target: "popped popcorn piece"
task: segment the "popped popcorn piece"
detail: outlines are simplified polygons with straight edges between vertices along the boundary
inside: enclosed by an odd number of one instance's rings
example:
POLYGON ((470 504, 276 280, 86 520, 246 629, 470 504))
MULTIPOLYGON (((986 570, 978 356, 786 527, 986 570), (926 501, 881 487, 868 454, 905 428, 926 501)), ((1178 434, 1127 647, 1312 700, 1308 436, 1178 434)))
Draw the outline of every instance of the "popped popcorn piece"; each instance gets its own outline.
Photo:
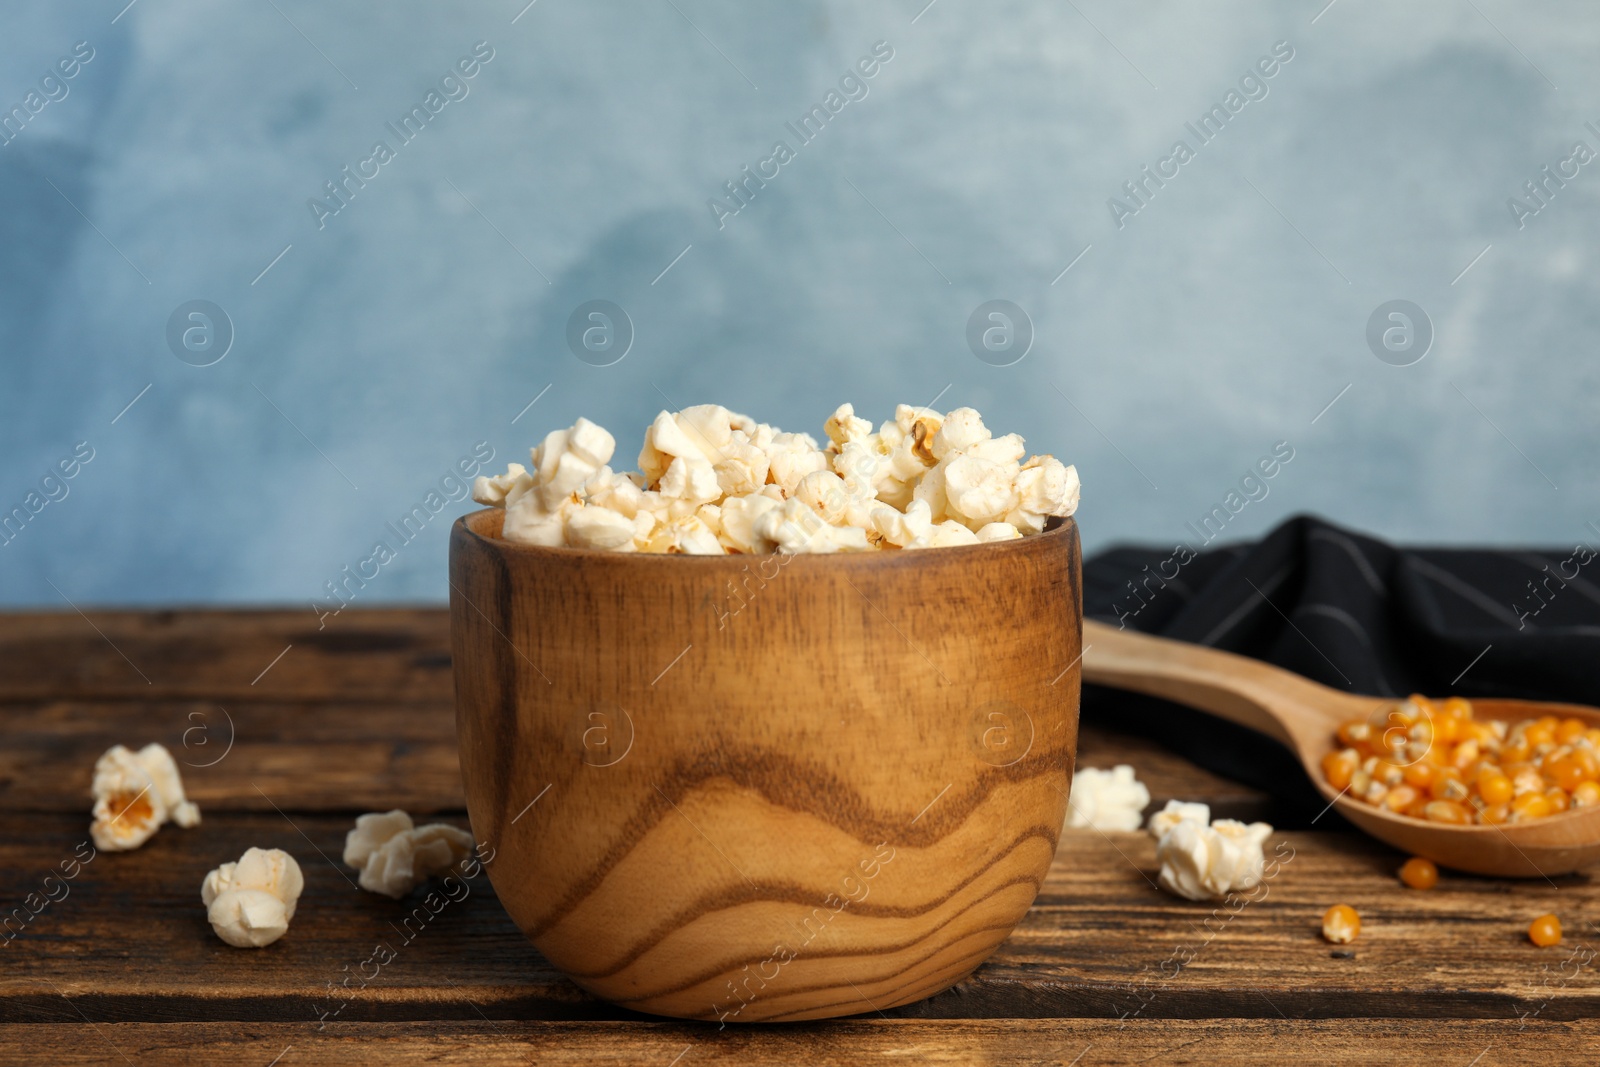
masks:
POLYGON ((1075 467, 1063 465, 1051 455, 1034 456, 1023 465, 1015 481, 1019 499, 1017 507, 1004 518, 1025 533, 1041 532, 1048 517, 1068 517, 1075 513, 1079 501, 1080 483, 1075 467))
POLYGON ((396 809, 386 813, 372 813, 359 816, 355 828, 347 833, 343 859, 346 864, 360 870, 359 883, 362 888, 398 899, 429 878, 458 869, 473 851, 474 841, 468 832, 446 824, 432 824, 416 827, 411 817, 402 810, 396 809))
POLYGON ((951 516, 975 531, 992 522, 1000 521, 1016 507, 1019 495, 1014 483, 1017 474, 1002 464, 964 454, 957 454, 943 461, 943 479, 947 510, 951 516))
POLYGON ((566 543, 572 547, 629 551, 634 550, 634 522, 626 515, 598 505, 582 505, 568 516, 565 533, 566 543))
POLYGON ((772 437, 772 427, 759 426, 755 436, 737 428, 731 432, 730 441, 721 451, 721 456, 713 466, 720 489, 725 496, 742 495, 758 492, 767 481, 770 467, 770 461, 767 449, 772 437))
POLYGON ((638 461, 641 471, 651 486, 659 481, 675 458, 700 459, 712 465, 727 458, 724 451, 732 442, 732 432, 737 427, 748 434, 755 432, 756 424, 746 416, 738 415, 719 405, 697 405, 676 413, 661 411, 649 427, 638 461))
POLYGON ((719 539, 730 551, 744 553, 770 553, 777 545, 755 531, 762 515, 781 506, 781 500, 762 493, 751 494, 726 498, 721 506, 721 528, 719 539))
POLYGON ((936 461, 944 459, 952 453, 965 452, 973 446, 989 439, 992 435, 975 409, 964 407, 953 410, 945 416, 931 440, 929 450, 936 461))
POLYGON ((828 456, 819 448, 816 441, 808 434, 777 433, 773 436, 771 445, 768 450, 769 466, 769 479, 782 488, 786 495, 793 495, 802 479, 809 473, 827 470, 829 466, 828 456))
POLYGON ((837 452, 847 443, 866 438, 871 432, 871 423, 855 415, 853 405, 846 403, 840 405, 825 423, 824 431, 831 443, 830 450, 837 452))
POLYGON ((980 542, 985 542, 1018 539, 1023 536, 1017 527, 1008 522, 992 522, 985 525, 977 531, 977 537, 980 542))
POLYGON ((531 469, 511 463, 504 475, 478 477, 472 489, 475 501, 505 510, 501 537, 529 544, 654 553, 700 554, 849 551, 941 547, 1009 540, 1041 532, 1051 517, 1072 515, 1080 495, 1076 470, 1046 455, 1021 462, 1026 446, 1017 433, 995 437, 973 408, 957 408, 947 415, 902 404, 877 430, 844 403, 825 421, 826 449, 807 433, 786 433, 715 404, 659 413, 650 424, 638 459, 642 473, 616 473, 608 464, 616 444, 610 432, 586 419, 550 433, 530 453, 531 469))
POLYGON ((715 469, 708 460, 679 457, 673 460, 659 481, 658 488, 661 498, 667 501, 669 517, 678 518, 693 514, 700 505, 713 502, 721 498, 723 494, 715 469))
POLYGON ((624 474, 613 472, 609 466, 604 466, 585 485, 583 494, 585 503, 608 509, 631 519, 636 516, 641 505, 643 492, 641 476, 634 474, 624 474))
POLYGON ((977 536, 970 528, 958 521, 952 519, 935 524, 927 537, 904 547, 915 549, 945 547, 975 544, 979 543, 977 536))
POLYGON ((1255 888, 1263 877, 1265 843, 1273 828, 1264 822, 1247 824, 1234 820, 1220 819, 1208 825, 1209 807, 1203 804, 1189 804, 1169 800, 1165 810, 1150 817, 1150 831, 1158 835, 1157 857, 1161 865, 1158 881, 1161 886, 1176 895, 1195 901, 1221 899, 1231 892, 1255 888))
POLYGON ((113 746, 96 761, 91 789, 95 800, 92 815, 91 834, 97 848, 106 851, 124 851, 138 848, 169 820, 189 829, 201 822, 199 808, 186 798, 178 770, 171 754, 164 746, 153 742, 136 753, 121 745, 113 746))
POLYGON ((1152 814, 1147 825, 1148 831, 1159 839, 1172 829, 1178 822, 1187 820, 1196 821, 1203 825, 1210 825, 1210 810, 1207 804, 1196 802, 1185 802, 1170 798, 1162 811, 1152 814))
POLYGON ((533 486, 533 479, 523 465, 516 463, 509 463, 506 474, 491 476, 480 475, 474 481, 472 495, 475 501, 486 505, 497 506, 505 504, 508 498, 520 495, 533 486))
POLYGON ((660 521, 650 528, 649 533, 637 542, 641 551, 652 553, 704 555, 727 554, 716 532, 698 515, 690 515, 660 521))
POLYGON ((912 501, 903 513, 893 507, 883 506, 874 509, 871 516, 874 529, 887 543, 903 549, 924 540, 931 535, 933 524, 928 505, 922 501, 912 501))
POLYGON ((791 554, 865 551, 872 547, 863 528, 855 527, 841 527, 828 524, 809 505, 798 499, 791 498, 764 514, 755 522, 756 535, 777 545, 777 550, 791 554))
POLYGON ((280 850, 264 850, 252 847, 235 863, 225 863, 208 873, 202 884, 202 900, 208 910, 208 919, 217 935, 227 943, 236 947, 262 947, 276 941, 286 932, 304 885, 302 872, 293 857, 280 850))
POLYGON ((1148 788, 1136 778, 1134 770, 1129 764, 1119 764, 1109 771, 1090 767, 1079 768, 1074 774, 1071 788, 1067 824, 1071 827, 1126 831, 1138 830, 1141 824, 1143 809, 1151 802, 1148 788))

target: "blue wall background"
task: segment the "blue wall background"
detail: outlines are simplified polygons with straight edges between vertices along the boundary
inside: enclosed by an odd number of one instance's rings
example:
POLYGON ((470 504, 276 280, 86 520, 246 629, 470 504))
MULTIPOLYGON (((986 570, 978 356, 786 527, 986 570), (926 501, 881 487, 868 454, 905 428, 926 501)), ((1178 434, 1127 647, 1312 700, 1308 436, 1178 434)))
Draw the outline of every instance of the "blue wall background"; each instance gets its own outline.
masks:
MULTIPOLYGON (((813 434, 841 399, 879 420, 898 402, 971 405, 1081 470, 1085 542, 1174 542, 1281 439, 1295 458, 1227 527, 1245 537, 1305 508, 1397 540, 1568 545, 1597 533, 1596 243, 1600 162, 1583 167, 1520 225, 1506 202, 1581 142, 1600 151, 1600 13, 1585 3, 1335 1, 1130 4, 897 0, 883 3, 669 0, 355 4, 97 0, 10 8, 0 40, 0 106, 10 110, 81 40, 95 57, 0 149, 0 504, 11 510, 81 441, 95 457, 0 550, 0 601, 12 605, 309 601, 482 441, 514 460, 547 429, 586 415, 613 429, 629 461, 656 410, 710 400, 813 434), (307 205, 482 40, 494 58, 322 228, 307 205), (894 58, 722 228, 706 202, 757 161, 880 40, 894 58), (577 360, 564 342, 569 313, 596 297, 624 307, 637 335, 625 359, 603 368, 577 360), (974 307, 996 297, 1019 303, 1037 332, 1026 358, 1003 368, 976 359, 964 336, 974 307), (1420 304, 1436 334, 1422 361, 1393 367, 1368 349, 1367 319, 1392 298, 1420 304), (197 298, 220 305, 235 333, 225 359, 196 368, 168 349, 168 317, 197 298), (1205 145, 1185 131, 1282 40, 1294 57, 1205 145), (1107 201, 1183 138, 1196 155, 1119 228, 1107 201)), ((362 591, 369 602, 443 599, 445 532, 455 504, 362 591)))

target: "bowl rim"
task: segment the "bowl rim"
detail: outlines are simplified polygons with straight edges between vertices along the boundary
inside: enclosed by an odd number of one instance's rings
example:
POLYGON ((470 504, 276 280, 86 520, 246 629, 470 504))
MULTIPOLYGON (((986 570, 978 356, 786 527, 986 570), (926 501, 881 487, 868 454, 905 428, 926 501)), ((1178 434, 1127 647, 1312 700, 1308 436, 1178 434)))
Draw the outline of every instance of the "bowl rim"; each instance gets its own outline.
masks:
POLYGON ((920 565, 915 562, 954 558, 973 561, 976 553, 994 554, 1037 550, 1073 540, 1078 529, 1074 517, 1051 517, 1042 532, 1007 540, 915 550, 871 550, 863 552, 819 553, 732 553, 719 555, 675 553, 649 553, 526 544, 480 533, 473 525, 485 517, 503 513, 503 508, 487 507, 458 516, 452 525, 452 542, 457 531, 489 550, 528 560, 602 560, 622 566, 659 566, 671 560, 670 566, 744 566, 769 559, 786 560, 785 567, 804 560, 803 566, 891 567, 920 565))

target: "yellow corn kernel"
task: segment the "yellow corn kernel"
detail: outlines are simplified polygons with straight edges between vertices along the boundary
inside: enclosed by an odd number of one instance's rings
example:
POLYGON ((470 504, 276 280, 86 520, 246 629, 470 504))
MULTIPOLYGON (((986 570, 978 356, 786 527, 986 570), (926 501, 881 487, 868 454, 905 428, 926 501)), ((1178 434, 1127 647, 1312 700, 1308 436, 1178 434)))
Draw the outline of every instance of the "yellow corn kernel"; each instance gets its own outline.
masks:
POLYGON ((1359 915, 1354 908, 1343 904, 1338 904, 1331 907, 1325 912, 1322 922, 1322 935, 1329 943, 1344 944, 1353 942, 1359 935, 1361 923, 1359 915))
POLYGON ((1336 790, 1343 791, 1351 785, 1352 777, 1359 767, 1360 760, 1355 748, 1346 748, 1341 751, 1333 752, 1324 757, 1321 764, 1324 775, 1329 784, 1336 790))
MULTIPOLYGON (((1533 920, 1528 931, 1529 938, 1536 946, 1547 947, 1559 944, 1562 938, 1562 929, 1558 917, 1553 914, 1545 914, 1533 920)), ((1326 931, 1326 917, 1324 923, 1326 931)))
POLYGON ((1411 888, 1424 890, 1431 889, 1439 882, 1439 872, 1437 866, 1431 861, 1421 857, 1412 857, 1403 864, 1398 873, 1400 880, 1411 888))
POLYGON ((1408 764, 1403 771, 1404 782, 1420 790, 1425 789, 1430 785, 1436 773, 1435 767, 1431 764, 1420 759, 1415 762, 1408 764))
POLYGON ((1364 720, 1352 720, 1341 725, 1338 729, 1337 734, 1341 743, 1347 747, 1354 747, 1365 744, 1371 739, 1372 729, 1364 720))
POLYGON ((1476 779, 1477 792, 1487 804, 1492 805, 1510 802, 1514 795, 1513 782, 1497 768, 1485 767, 1479 773, 1476 779))
POLYGON ((1560 722, 1556 730, 1556 739, 1562 743, 1570 743, 1585 733, 1588 724, 1577 718, 1566 718, 1560 722))
POLYGON ((1427 820, 1453 825, 1469 825, 1473 820, 1467 808, 1461 804, 1448 800, 1433 800, 1425 806, 1423 814, 1427 820))
POLYGON ((1381 800, 1381 806, 1397 813, 1403 813, 1418 800, 1420 795, 1417 789, 1409 785, 1399 784, 1390 789, 1381 800))
POLYGON ((1511 803, 1510 822, 1516 823, 1545 817, 1553 813, 1550 802, 1542 792, 1530 792, 1518 796, 1511 803))

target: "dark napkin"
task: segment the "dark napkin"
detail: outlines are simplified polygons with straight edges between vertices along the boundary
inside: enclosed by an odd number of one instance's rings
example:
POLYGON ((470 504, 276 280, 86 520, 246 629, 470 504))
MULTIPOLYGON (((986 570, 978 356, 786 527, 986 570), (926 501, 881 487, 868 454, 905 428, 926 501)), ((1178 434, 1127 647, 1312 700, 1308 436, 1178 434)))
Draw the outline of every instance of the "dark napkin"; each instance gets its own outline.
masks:
MULTIPOLYGON (((1567 547, 1547 549, 1401 548, 1310 516, 1290 518, 1255 544, 1206 545, 1201 530, 1191 541, 1164 548, 1117 547, 1099 553, 1084 564, 1085 613, 1101 621, 1252 656, 1347 692, 1399 697, 1415 692, 1433 696, 1512 697, 1600 705, 1600 529, 1591 523, 1567 547)), ((1081 712, 1085 721, 1146 736, 1213 771, 1263 790, 1280 801, 1278 821, 1286 826, 1306 825, 1326 807, 1295 760, 1276 742, 1215 717, 1161 700, 1086 684, 1081 712)))

